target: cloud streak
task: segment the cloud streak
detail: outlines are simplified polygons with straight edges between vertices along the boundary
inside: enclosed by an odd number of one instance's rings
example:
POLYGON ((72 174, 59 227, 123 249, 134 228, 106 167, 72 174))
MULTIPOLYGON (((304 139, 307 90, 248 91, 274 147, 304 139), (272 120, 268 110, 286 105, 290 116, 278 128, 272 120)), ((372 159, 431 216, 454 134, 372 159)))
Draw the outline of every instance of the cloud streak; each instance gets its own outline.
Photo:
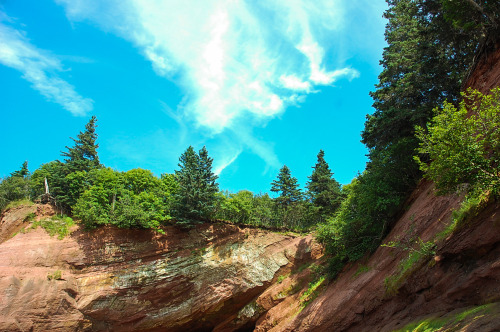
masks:
POLYGON ((259 118, 271 118, 281 113, 294 98, 297 92, 308 93, 316 86, 332 84, 341 77, 354 78, 358 72, 347 67, 327 70, 324 62, 325 50, 321 45, 325 32, 338 29, 342 11, 338 1, 282 1, 250 2, 225 0, 209 1, 183 1, 182 6, 176 1, 145 1, 133 0, 115 1, 81 0, 58 0, 65 8, 70 20, 87 20, 98 23, 104 29, 113 32, 134 43, 151 63, 157 74, 168 77, 181 72, 182 84, 191 97, 186 109, 198 124, 210 128, 215 134, 231 126, 235 118, 249 113, 259 118))
POLYGON ((93 109, 93 100, 80 96, 72 85, 59 77, 56 72, 64 70, 59 60, 48 52, 40 49, 31 44, 23 32, 15 29, 4 23, 10 20, 6 15, 0 12, 0 63, 21 72, 24 79, 31 83, 33 88, 39 92, 50 101, 59 104, 66 110, 77 116, 83 116, 93 109))
MULTIPOLYGON (((279 162, 270 146, 253 138, 249 128, 242 132, 236 128, 243 122, 249 127, 265 124, 271 119, 283 113, 288 105, 294 105, 301 102, 307 94, 316 92, 318 87, 332 85, 341 78, 352 79, 359 75, 358 71, 341 64, 336 69, 328 57, 328 51, 336 46, 331 37, 333 32, 339 32, 343 25, 343 9, 340 0, 318 0, 314 1, 298 0, 238 1, 228 0, 186 0, 181 3, 174 0, 106 0, 55 0, 64 7, 68 18, 73 21, 88 21, 133 43, 151 64, 156 73, 169 79, 176 78, 176 82, 182 86, 187 97, 183 110, 187 119, 193 120, 196 125, 208 129, 213 136, 230 130, 241 141, 234 144, 248 147, 267 162, 270 167, 277 167, 279 162)), ((239 152, 225 159, 232 162, 239 152)))

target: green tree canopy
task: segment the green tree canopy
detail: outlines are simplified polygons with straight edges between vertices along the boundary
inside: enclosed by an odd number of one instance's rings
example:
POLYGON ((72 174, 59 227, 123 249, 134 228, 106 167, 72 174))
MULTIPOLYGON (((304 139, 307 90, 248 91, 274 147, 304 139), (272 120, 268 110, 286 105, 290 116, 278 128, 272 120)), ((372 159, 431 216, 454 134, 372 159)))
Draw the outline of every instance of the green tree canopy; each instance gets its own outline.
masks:
POLYGON ((68 166, 69 172, 78 171, 87 171, 100 167, 100 164, 97 152, 98 144, 96 144, 97 136, 96 130, 97 124, 96 126, 97 118, 93 115, 87 124, 86 123, 85 130, 77 135, 77 139, 71 138, 75 143, 73 147, 66 146, 67 151, 60 154, 64 157, 66 157, 65 162, 68 166))
POLYGON ((476 187, 482 191, 491 191, 495 194, 500 194, 500 88, 493 89, 490 95, 482 95, 479 91, 468 90, 458 109, 452 104, 445 102, 442 108, 436 108, 434 117, 429 123, 426 130, 421 127, 417 127, 417 135, 421 142, 418 151, 430 157, 430 163, 423 162, 419 156, 415 157, 426 176, 435 182, 441 194, 462 190, 465 183, 469 189, 476 187))
POLYGON ((172 186, 171 177, 163 176, 159 178, 153 175, 151 171, 140 169, 134 169, 124 173, 115 171, 109 168, 99 168, 89 172, 86 178, 89 183, 88 189, 81 194, 73 208, 74 215, 81 219, 86 227, 91 228, 105 224, 112 224, 124 228, 151 228, 160 231, 160 226, 166 221, 170 219, 170 205, 172 194, 169 190, 172 186))
POLYGON ((277 204, 283 207, 287 207, 296 202, 302 200, 302 193, 299 187, 298 182, 296 178, 291 176, 291 171, 285 164, 280 170, 276 180, 271 183, 271 191, 279 194, 279 197, 276 198, 277 204))
POLYGON ((217 201, 218 185, 216 181, 218 177, 212 172, 212 163, 213 159, 209 157, 205 146, 197 154, 192 146, 189 146, 179 159, 179 170, 175 171, 176 178, 178 183, 178 189, 176 193, 174 206, 175 216, 180 224, 186 224, 206 220, 210 220, 215 212, 215 206, 217 201))
POLYGON ((324 151, 320 150, 317 156, 317 164, 313 167, 313 171, 309 178, 309 182, 307 183, 308 193, 314 205, 320 208, 323 214, 331 214, 338 208, 341 202, 341 188, 339 183, 333 178, 333 174, 324 158, 324 151))
POLYGON ((12 176, 26 177, 30 175, 30 173, 28 167, 28 161, 24 161, 20 169, 11 173, 11 177, 12 176))

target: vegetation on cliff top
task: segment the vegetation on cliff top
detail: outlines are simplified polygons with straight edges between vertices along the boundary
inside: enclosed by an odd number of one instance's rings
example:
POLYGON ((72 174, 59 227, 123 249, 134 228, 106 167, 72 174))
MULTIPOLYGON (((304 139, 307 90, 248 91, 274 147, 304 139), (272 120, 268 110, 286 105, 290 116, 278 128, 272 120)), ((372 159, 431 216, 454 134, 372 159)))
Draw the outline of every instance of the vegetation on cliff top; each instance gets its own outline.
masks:
POLYGON ((99 160, 95 117, 91 118, 85 128, 61 155, 66 159, 49 162, 30 174, 27 163, 0 183, 0 210, 12 201, 23 198, 34 199, 44 195, 46 178, 50 188, 50 194, 60 210, 78 217, 87 228, 110 223, 122 227, 160 229, 163 224, 174 222, 184 226, 201 221, 228 220, 238 223, 282 229, 307 230, 320 223, 318 237, 331 256, 333 275, 347 262, 356 260, 377 247, 400 212, 406 199, 424 172, 444 192, 454 191, 465 186, 498 194, 498 91, 493 92, 493 97, 484 97, 475 92, 469 92, 468 101, 460 103, 460 90, 477 50, 498 30, 500 4, 490 1, 388 0, 389 8, 385 14, 388 21, 385 34, 387 43, 381 63, 383 68, 373 96, 375 112, 368 117, 361 138, 369 149, 369 162, 364 172, 342 189, 339 185, 320 151, 304 194, 287 166, 283 166, 270 188, 278 197, 244 191, 236 193, 220 192, 206 147, 197 152, 190 146, 180 157, 178 170, 173 174, 164 174, 158 177, 147 170, 139 169, 121 172, 104 167, 99 160), (433 111, 436 107, 444 104, 443 110, 433 111), (467 119, 467 109, 475 115, 467 119), (416 150, 418 165, 413 158, 416 150))
MULTIPOLYGON (((451 107, 460 101, 460 90, 474 61, 474 56, 483 44, 487 43, 496 30, 500 6, 497 2, 475 1, 407 0, 388 0, 389 8, 384 15, 388 20, 385 34, 388 45, 385 49, 381 63, 383 68, 375 91, 371 93, 374 103, 375 112, 367 117, 362 139, 369 149, 369 162, 364 172, 345 188, 347 195, 337 213, 319 228, 318 237, 331 256, 331 275, 336 275, 346 262, 357 260, 368 252, 376 249, 403 207, 404 202, 423 174, 413 159, 420 140, 425 137, 424 127, 432 118, 434 109, 446 102, 445 109, 452 115, 451 107)), ((440 146, 420 145, 420 167, 434 179, 438 176, 450 179, 458 173, 445 175, 446 165, 438 161, 425 166, 437 153, 423 148, 436 149, 440 146)), ((484 153, 476 159, 489 158, 490 166, 499 168, 495 157, 484 153)), ((460 172, 465 173, 471 168, 464 163, 475 160, 465 159, 460 163, 460 172)), ((491 147, 490 139, 499 139, 490 135, 485 139, 491 147)), ((455 184, 460 186, 465 178, 461 177, 455 184)), ((467 133, 477 131, 478 127, 471 127, 467 133)), ((476 165, 475 174, 480 175, 476 165)))
POLYGON ((67 158, 63 161, 56 160, 43 165, 30 175, 27 162, 0 183, 0 210, 10 202, 21 199, 30 199, 53 202, 60 212, 76 216, 87 229, 109 224, 125 228, 139 228, 152 229, 161 232, 161 226, 171 222, 189 228, 193 223, 220 220, 225 220, 262 227, 304 231, 314 226, 337 208, 342 195, 340 187, 324 158, 324 152, 320 151, 317 162, 307 186, 311 189, 304 195, 298 187, 297 181, 285 165, 270 189, 279 195, 274 199, 266 194, 255 195, 248 191, 241 191, 235 194, 219 192, 217 177, 212 170, 212 161, 205 146, 197 153, 191 145, 179 158, 179 169, 173 174, 162 174, 159 178, 148 170, 136 169, 125 172, 120 172, 106 167, 99 162, 96 126, 97 119, 92 117, 83 131, 79 133, 74 145, 60 155, 67 158))

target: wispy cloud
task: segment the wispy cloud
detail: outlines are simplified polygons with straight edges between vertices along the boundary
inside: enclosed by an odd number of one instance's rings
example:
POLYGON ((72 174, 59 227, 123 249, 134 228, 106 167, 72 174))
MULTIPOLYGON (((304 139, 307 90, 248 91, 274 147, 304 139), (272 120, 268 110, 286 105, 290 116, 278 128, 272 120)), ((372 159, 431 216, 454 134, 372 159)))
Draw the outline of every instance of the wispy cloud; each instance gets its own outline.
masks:
POLYGON ((80 96, 75 90, 73 86, 58 76, 56 72, 64 70, 59 60, 48 52, 40 49, 30 43, 24 32, 7 25, 10 20, 6 14, 0 12, 0 63, 17 70, 22 73, 22 77, 31 83, 33 88, 38 91, 49 100, 61 105, 64 109, 70 112, 74 115, 80 116, 85 115, 93 109, 93 100, 80 96))
MULTIPOLYGON (((73 21, 89 21, 132 42, 152 65, 157 74, 168 78, 177 77, 188 97, 183 108, 187 119, 194 120, 197 125, 209 129, 213 135, 228 131, 235 131, 235 125, 245 119, 247 125, 263 124, 285 111, 287 105, 300 103, 307 94, 316 92, 318 87, 333 84, 342 77, 350 79, 357 77, 358 71, 342 64, 336 67, 328 59, 330 50, 336 46, 331 33, 342 29, 344 13, 340 0, 284 0, 250 1, 218 0, 210 1, 187 0, 180 2, 172 0, 152 0, 148 1, 132 0, 55 0, 65 7, 68 18, 73 21)), ((270 146, 253 138, 249 129, 238 133, 239 145, 247 146, 274 168, 279 162, 270 146)))

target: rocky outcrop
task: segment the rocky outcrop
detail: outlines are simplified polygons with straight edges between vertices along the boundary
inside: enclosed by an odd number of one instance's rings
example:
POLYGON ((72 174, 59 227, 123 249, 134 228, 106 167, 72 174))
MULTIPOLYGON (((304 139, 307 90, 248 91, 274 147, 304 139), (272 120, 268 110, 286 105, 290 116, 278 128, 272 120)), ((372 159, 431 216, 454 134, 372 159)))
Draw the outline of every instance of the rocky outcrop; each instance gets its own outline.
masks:
MULTIPOLYGON (((423 261, 419 269, 403 280, 396 290, 396 295, 389 292, 386 286, 386 279, 398 273, 398 264, 408 256, 408 251, 381 246, 372 256, 363 261, 348 267, 319 297, 293 320, 274 327, 271 331, 391 331, 399 329, 413 321, 423 320, 432 317, 441 317, 458 310, 494 302, 500 301, 500 204, 493 202, 466 227, 454 233, 440 243, 436 250, 435 256, 423 261)), ((416 240, 431 241, 450 221, 452 210, 458 207, 461 200, 458 196, 435 196, 433 183, 423 182, 413 195, 410 207, 398 222, 384 242, 409 243, 416 240)), ((484 331, 500 330, 500 321, 484 315, 483 319, 489 319, 489 329, 478 329, 484 331)), ((494 306, 495 314, 500 314, 499 306, 494 306)))
MULTIPOLYGON (((400 329, 413 322, 425 324, 431 321, 438 322, 443 329, 467 331, 500 331, 500 201, 492 202, 463 228, 455 231, 447 238, 439 241, 433 257, 419 261, 418 266, 405 276, 395 289, 388 289, 386 282, 390 277, 398 274, 398 268, 409 252, 382 246, 372 255, 359 262, 346 267, 336 280, 331 283, 323 293, 293 319, 280 321, 267 331, 391 331, 400 329)), ((397 222, 384 242, 409 243, 416 240, 431 241, 451 222, 452 211, 458 209, 462 196, 435 196, 433 183, 422 181, 406 205, 408 209, 397 222)), ((464 87, 470 87, 487 94, 492 88, 500 86, 500 46, 484 48, 464 87)), ((273 316, 274 307, 259 323, 267 327, 280 316, 273 316)))
MULTIPOLYGON (((168 226, 163 235, 143 230, 127 230, 108 227, 88 232, 75 226, 71 235, 61 240, 50 236, 41 228, 20 233, 0 245, 0 331, 186 331, 235 330, 243 327, 252 328, 258 318, 271 307, 257 304, 257 299, 268 287, 274 285, 278 275, 321 255, 319 247, 313 243, 313 237, 298 237, 222 224, 203 224, 188 231, 168 226)), ((10 217, 8 212, 0 224, 5 224, 10 217)), ((24 218, 18 218, 18 223, 23 223, 24 218)))

